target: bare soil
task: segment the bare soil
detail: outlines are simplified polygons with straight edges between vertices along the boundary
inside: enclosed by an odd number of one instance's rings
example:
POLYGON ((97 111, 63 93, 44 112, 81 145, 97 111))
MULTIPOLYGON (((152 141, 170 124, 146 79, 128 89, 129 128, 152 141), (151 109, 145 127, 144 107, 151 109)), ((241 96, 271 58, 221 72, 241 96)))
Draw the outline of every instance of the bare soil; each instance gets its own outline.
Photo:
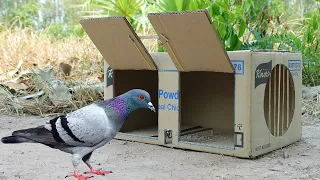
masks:
MULTIPOLYGON (((302 140, 287 147, 272 152, 254 160, 250 160, 208 153, 169 148, 141 143, 113 140, 108 144, 94 152, 92 156, 92 160, 94 167, 113 171, 113 173, 105 176, 96 176, 92 179, 133 180, 167 180, 172 179, 176 180, 229 179, 246 179, 251 180, 266 179, 270 180, 279 179, 283 180, 302 179, 320 179, 320 134, 319 127, 320 123, 319 119, 307 119, 303 117, 303 135, 302 140)), ((0 143, 0 180, 14 180, 18 179, 31 180, 50 180, 65 179, 66 175, 72 172, 71 156, 58 150, 51 149, 43 145, 37 144, 28 144, 6 145, 0 143)), ((0 137, 8 135, 14 130, 36 126, 44 123, 47 118, 42 118, 33 116, 27 117, 18 117, 0 116, 0 137)), ((81 172, 89 170, 83 163, 80 168, 81 172)))

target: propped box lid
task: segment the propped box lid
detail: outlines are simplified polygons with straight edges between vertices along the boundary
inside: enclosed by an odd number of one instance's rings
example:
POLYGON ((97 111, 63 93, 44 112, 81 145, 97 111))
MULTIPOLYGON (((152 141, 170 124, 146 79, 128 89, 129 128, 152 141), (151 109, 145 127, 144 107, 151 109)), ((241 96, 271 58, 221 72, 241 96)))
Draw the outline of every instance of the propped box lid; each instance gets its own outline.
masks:
POLYGON ((156 64, 155 64, 150 55, 125 17, 106 17, 102 18, 93 18, 81 20, 80 22, 83 27, 88 35, 102 55, 103 57, 108 63, 112 69, 117 70, 157 70, 156 64))
POLYGON ((179 71, 209 71, 233 73, 234 69, 217 32, 213 25, 208 13, 206 10, 198 10, 196 11, 173 12, 149 13, 148 17, 150 21, 171 58, 179 71))

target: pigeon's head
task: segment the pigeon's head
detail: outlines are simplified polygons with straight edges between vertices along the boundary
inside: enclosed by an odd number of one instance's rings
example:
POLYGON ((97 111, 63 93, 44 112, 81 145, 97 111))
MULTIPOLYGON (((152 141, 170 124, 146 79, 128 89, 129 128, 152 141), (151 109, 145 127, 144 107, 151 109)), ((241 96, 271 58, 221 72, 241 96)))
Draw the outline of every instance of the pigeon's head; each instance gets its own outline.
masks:
POLYGON ((155 108, 152 103, 151 100, 150 94, 147 91, 139 89, 135 89, 128 91, 126 94, 131 98, 133 103, 139 108, 149 108, 151 111, 156 112, 155 108))

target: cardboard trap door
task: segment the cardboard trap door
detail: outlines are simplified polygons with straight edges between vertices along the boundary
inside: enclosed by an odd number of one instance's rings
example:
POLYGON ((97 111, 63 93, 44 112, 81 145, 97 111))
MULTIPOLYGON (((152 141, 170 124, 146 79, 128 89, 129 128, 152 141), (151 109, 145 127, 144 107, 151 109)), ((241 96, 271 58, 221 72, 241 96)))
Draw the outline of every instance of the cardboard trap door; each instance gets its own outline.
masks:
MULTIPOLYGON (((125 17, 107 17, 105 18, 87 19, 81 21, 81 24, 110 67, 107 68, 107 89, 105 92, 112 94, 111 98, 119 95, 133 89, 142 89, 147 91, 151 96, 151 100, 156 109, 158 108, 158 74, 156 65, 139 38, 128 22, 125 17)), ((128 137, 135 138, 144 138, 156 140, 158 139, 152 136, 158 133, 158 112, 153 112, 148 109, 142 109, 133 113, 126 122, 117 136, 119 139, 128 137)))
POLYGON ((199 11, 188 11, 176 13, 150 13, 148 16, 159 37, 171 58, 179 71, 180 95, 180 105, 179 103, 180 119, 179 142, 177 146, 187 144, 194 147, 199 146, 210 148, 221 148, 234 149, 234 98, 235 84, 234 69, 207 12, 204 9, 199 11))

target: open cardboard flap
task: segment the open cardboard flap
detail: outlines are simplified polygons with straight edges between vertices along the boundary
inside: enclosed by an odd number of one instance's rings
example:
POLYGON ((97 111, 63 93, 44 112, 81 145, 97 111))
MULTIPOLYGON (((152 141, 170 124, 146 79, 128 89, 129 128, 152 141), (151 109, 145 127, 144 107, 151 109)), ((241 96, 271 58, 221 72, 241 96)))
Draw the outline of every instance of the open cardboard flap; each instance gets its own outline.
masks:
POLYGON ((83 27, 90 38, 93 42, 104 58, 108 63, 112 69, 117 70, 157 70, 156 64, 155 64, 150 55, 138 37, 125 17, 107 17, 103 18, 92 18, 79 21, 83 27))
POLYGON ((207 10, 201 10, 197 11, 172 12, 154 13, 149 13, 148 17, 164 46, 168 52, 179 71, 209 71, 233 73, 234 69, 225 50, 208 14, 207 10))

